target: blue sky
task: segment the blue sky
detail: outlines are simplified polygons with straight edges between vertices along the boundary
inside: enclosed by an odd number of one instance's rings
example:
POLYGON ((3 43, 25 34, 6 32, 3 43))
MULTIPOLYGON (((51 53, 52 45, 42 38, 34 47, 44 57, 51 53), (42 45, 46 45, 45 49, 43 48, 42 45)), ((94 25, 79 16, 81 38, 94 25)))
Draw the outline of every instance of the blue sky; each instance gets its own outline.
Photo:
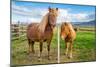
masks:
POLYGON ((28 2, 16 1, 12 1, 12 22, 16 22, 18 21, 31 23, 32 22, 39 22, 41 21, 43 16, 48 12, 48 7, 55 8, 59 8, 59 13, 57 21, 57 23, 60 23, 65 21, 76 22, 86 22, 90 21, 95 20, 95 6, 76 5, 66 4, 56 4, 52 3, 54 4, 49 3, 45 3, 33 2, 28 2))

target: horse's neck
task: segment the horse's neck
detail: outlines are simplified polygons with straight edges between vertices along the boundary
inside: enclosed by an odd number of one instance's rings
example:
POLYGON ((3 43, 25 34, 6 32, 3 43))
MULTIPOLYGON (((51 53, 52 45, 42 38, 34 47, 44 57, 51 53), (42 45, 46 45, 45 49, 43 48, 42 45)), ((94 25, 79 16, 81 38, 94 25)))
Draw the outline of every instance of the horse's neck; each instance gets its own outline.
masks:
POLYGON ((48 24, 47 24, 45 32, 46 31, 52 31, 52 29, 50 25, 48 24))
POLYGON ((48 19, 48 12, 43 18, 40 23, 41 25, 42 23, 42 25, 46 23, 48 19))
POLYGON ((49 17, 49 13, 47 14, 46 14, 42 20, 44 20, 40 23, 42 23, 46 26, 44 26, 45 28, 45 32, 48 31, 52 30, 50 25, 49 22, 50 19, 47 17, 49 17))
POLYGON ((47 24, 48 22, 48 14, 46 14, 43 18, 39 25, 39 30, 42 32, 44 32, 47 24))

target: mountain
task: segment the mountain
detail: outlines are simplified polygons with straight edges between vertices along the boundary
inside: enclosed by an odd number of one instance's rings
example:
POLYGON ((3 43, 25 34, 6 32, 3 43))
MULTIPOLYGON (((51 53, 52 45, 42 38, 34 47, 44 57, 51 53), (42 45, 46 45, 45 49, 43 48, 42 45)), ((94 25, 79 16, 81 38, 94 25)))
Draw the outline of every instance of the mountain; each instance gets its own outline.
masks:
POLYGON ((73 22, 72 24, 79 26, 95 26, 96 24, 96 20, 92 20, 94 21, 84 22, 73 22))

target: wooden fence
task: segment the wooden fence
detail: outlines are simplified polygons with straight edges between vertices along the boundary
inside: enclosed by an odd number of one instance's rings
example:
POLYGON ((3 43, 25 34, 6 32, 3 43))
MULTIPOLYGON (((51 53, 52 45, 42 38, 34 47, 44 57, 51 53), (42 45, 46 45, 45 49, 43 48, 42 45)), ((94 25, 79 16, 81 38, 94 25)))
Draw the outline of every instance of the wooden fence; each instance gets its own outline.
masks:
POLYGON ((22 37, 24 37, 24 39, 26 39, 25 35, 26 37, 26 33, 27 25, 19 23, 15 24, 11 24, 11 40, 18 40, 22 37))
MULTIPOLYGON (((21 40, 19 39, 23 37, 23 39, 26 39, 26 33, 27 25, 29 24, 22 24, 19 22, 16 24, 11 24, 11 40, 21 40)), ((95 31, 95 29, 87 28, 75 27, 75 30, 78 31, 95 31)))

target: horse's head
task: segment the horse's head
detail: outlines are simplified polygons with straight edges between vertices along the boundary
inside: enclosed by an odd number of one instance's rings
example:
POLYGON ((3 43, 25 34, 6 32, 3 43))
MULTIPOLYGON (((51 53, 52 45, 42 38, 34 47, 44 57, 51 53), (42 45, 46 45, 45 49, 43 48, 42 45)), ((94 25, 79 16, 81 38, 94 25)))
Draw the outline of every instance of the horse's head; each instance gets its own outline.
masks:
POLYGON ((58 8, 49 8, 51 7, 48 8, 49 12, 48 21, 52 29, 53 28, 56 26, 56 22, 58 14, 58 8))
POLYGON ((66 38, 69 32, 69 26, 68 28, 69 24, 69 23, 64 22, 63 24, 62 22, 61 29, 60 35, 63 40, 66 38))

